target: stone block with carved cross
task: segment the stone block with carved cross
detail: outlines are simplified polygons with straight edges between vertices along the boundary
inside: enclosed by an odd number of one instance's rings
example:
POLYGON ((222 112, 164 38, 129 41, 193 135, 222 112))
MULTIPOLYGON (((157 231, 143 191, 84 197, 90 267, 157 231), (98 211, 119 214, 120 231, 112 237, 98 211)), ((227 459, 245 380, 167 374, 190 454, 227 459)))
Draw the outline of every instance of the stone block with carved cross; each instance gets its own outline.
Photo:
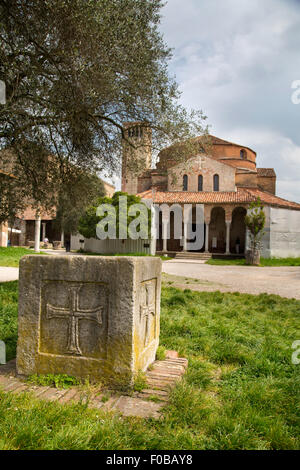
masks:
POLYGON ((20 266, 19 323, 18 329, 17 372, 24 375, 53 373, 58 374, 66 374, 119 386, 130 386, 136 372, 146 369, 154 360, 159 341, 161 271, 161 262, 160 258, 144 257, 53 256, 28 256, 21 259, 20 266))

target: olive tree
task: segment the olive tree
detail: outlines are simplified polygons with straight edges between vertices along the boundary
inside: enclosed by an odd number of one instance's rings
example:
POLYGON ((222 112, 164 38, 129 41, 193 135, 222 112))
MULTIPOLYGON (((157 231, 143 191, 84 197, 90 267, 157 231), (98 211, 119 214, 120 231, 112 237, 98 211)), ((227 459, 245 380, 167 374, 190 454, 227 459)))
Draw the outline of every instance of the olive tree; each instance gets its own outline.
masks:
POLYGON ((261 240, 264 234, 264 230, 266 219, 264 208, 261 202, 260 198, 250 204, 248 213, 245 217, 245 223, 250 235, 250 252, 246 254, 247 256, 246 263, 254 265, 259 265, 260 261, 260 256, 261 240))
MULTIPOLYGON (((122 153, 122 139, 127 139, 124 122, 140 122, 152 129, 153 156, 165 146, 189 139, 205 132, 204 117, 201 111, 188 112, 178 104, 179 93, 176 81, 168 74, 168 62, 172 55, 159 30, 161 0, 0 0, 0 78, 6 85, 6 104, 0 106, 0 149, 9 149, 14 156, 11 170, 21 188, 25 188, 28 196, 37 207, 51 207, 58 204, 57 198, 64 183, 65 167, 74 166, 93 173, 104 172, 108 176, 119 172, 122 153)), ((3 166, 11 164, 11 158, 6 161, 1 155, 3 166)))

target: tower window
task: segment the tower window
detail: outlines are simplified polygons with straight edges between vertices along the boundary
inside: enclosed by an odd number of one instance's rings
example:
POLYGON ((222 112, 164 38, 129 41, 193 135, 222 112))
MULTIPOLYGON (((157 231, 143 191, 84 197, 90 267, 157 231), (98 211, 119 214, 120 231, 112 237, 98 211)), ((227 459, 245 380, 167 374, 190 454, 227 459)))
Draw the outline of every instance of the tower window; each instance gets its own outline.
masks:
POLYGON ((183 191, 187 191, 188 189, 188 175, 184 175, 183 178, 183 191))
POLYGON ((215 174, 213 178, 213 187, 214 189, 212 190, 216 191, 219 191, 219 175, 217 174, 215 174))
POLYGON ((198 175, 198 191, 201 191, 199 192, 203 191, 203 177, 202 175, 198 175))
POLYGON ((128 131, 128 137, 137 137, 141 138, 143 135, 143 131, 142 127, 138 126, 137 126, 130 128, 128 131))
POLYGON ((247 159, 247 154, 245 150, 243 148, 240 152, 240 155, 241 159, 247 159))

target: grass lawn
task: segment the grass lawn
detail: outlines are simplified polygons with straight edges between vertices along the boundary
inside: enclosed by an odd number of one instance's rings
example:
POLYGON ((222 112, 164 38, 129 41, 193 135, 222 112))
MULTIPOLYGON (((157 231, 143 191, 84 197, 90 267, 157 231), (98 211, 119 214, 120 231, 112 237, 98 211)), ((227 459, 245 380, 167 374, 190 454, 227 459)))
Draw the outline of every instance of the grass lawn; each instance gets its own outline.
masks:
MULTIPOLYGON (((239 294, 183 291, 172 287, 164 287, 162 293, 161 344, 169 349, 175 349, 189 360, 188 373, 174 391, 170 402, 164 411, 164 419, 160 421, 146 420, 135 418, 123 418, 96 410, 89 410, 83 405, 61 405, 33 399, 29 394, 17 395, 0 393, 0 449, 153 449, 300 449, 300 365, 291 365, 292 342, 300 338, 300 301, 263 294, 258 296, 239 294)), ((9 358, 14 357, 17 334, 17 282, 0 284, 0 339, 7 341, 9 358)))
MULTIPOLYGON (((294 258, 290 257, 292 258, 261 258, 260 262, 260 266, 300 266, 300 258, 294 258)), ((217 265, 246 265, 246 263, 245 259, 212 259, 214 258, 207 260, 206 264, 217 265)))
POLYGON ((43 254, 42 252, 38 253, 37 253, 32 250, 20 247, 0 247, 0 266, 11 267, 18 267, 20 259, 25 255, 30 254, 43 254))
MULTIPOLYGON (((116 253, 110 254, 104 253, 106 254, 101 253, 87 252, 79 250, 78 249, 78 253, 81 253, 88 256, 132 256, 136 257, 143 256, 143 257, 148 256, 154 256, 149 254, 141 252, 142 253, 136 252, 138 253, 116 253)), ((172 258, 167 256, 159 255, 154 255, 155 257, 159 257, 164 261, 174 259, 172 258)))

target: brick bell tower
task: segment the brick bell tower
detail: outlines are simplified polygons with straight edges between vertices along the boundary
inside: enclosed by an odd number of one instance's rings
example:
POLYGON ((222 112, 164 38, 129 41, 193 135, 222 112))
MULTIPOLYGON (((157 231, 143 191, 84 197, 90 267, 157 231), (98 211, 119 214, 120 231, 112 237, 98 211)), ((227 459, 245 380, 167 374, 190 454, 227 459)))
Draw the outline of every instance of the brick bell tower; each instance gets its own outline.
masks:
POLYGON ((122 141, 123 152, 122 167, 122 191, 131 194, 136 194, 139 192, 138 187, 138 178, 147 170, 151 169, 152 157, 152 130, 147 124, 140 122, 133 123, 122 123, 125 130, 125 135, 122 141))

